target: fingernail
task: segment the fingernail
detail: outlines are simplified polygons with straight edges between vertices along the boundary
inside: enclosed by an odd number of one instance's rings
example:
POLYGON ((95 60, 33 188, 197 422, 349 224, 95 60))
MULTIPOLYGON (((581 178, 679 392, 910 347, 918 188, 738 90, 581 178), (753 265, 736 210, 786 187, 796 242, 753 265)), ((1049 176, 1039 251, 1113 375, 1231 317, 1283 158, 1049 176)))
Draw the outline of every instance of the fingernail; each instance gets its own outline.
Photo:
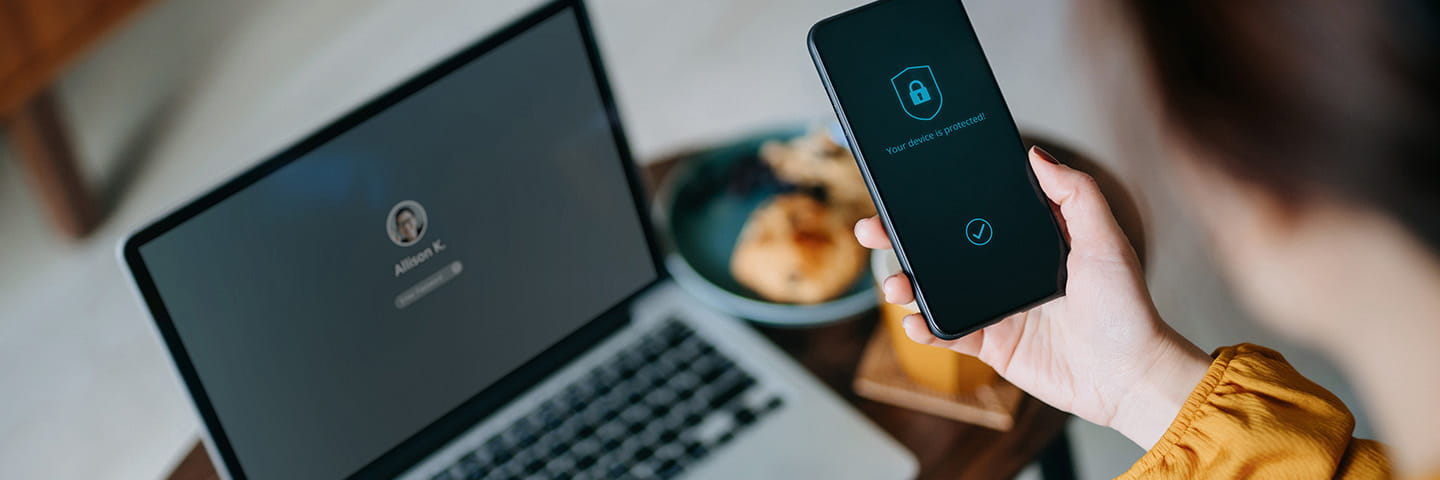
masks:
POLYGON ((903 329, 909 337, 916 337, 914 330, 913 323, 908 316, 901 320, 903 329))
POLYGON ((1050 163, 1059 165, 1059 163, 1054 156, 1040 146, 1036 145, 1031 147, 1031 152, 1042 159, 1050 163))
POLYGON ((889 276, 882 283, 882 290, 884 294, 885 300, 888 303, 897 303, 896 292, 895 294, 896 285, 894 284, 897 278, 893 276, 889 276))
POLYGON ((919 343, 925 343, 925 341, 933 337, 925 326, 923 318, 918 315, 908 315, 902 319, 902 326, 907 335, 910 339, 919 343))

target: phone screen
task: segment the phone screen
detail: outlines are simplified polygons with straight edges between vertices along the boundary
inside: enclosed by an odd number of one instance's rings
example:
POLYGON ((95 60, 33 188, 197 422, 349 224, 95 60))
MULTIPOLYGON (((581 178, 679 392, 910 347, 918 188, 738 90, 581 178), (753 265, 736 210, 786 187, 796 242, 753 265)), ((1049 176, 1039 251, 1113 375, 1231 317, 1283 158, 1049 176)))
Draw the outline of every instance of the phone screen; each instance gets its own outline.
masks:
POLYGON ((917 301, 936 335, 952 339, 1063 293, 1065 245, 1050 207, 1034 179, 1021 138, 960 0, 885 0, 821 21, 810 33, 811 52, 852 143, 903 266, 916 288, 917 301))

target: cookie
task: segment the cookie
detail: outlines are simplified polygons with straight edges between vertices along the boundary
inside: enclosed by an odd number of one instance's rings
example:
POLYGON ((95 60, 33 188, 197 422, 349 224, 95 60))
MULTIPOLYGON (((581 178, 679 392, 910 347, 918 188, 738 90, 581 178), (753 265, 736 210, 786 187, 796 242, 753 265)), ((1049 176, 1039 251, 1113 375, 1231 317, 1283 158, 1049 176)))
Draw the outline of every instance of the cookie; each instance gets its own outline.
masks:
POLYGON ((855 240, 851 232, 851 223, 808 194, 787 194, 778 196, 752 213, 743 229, 731 258, 731 271, 736 280, 766 299, 781 303, 816 304, 836 298, 853 285, 865 267, 866 251, 855 240))

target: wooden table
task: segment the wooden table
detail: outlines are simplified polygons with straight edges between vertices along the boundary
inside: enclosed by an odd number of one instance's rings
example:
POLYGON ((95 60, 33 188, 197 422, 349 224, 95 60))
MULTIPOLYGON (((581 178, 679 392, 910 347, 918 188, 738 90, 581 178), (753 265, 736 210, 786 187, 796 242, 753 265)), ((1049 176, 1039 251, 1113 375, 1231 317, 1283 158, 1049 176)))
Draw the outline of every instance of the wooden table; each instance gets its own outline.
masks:
POLYGON ((0 0, 0 121, 57 228, 70 237, 82 236, 93 230, 100 218, 100 209, 78 168, 62 115, 52 85, 67 66, 145 4, 149 0, 0 0))
MULTIPOLYGON (((1039 460, 1047 480, 1074 478, 1068 446, 1063 433, 1070 416, 1026 395, 1020 405, 1014 428, 1004 433, 858 397, 850 387, 865 344, 876 327, 879 314, 872 311, 859 317, 825 327, 800 329, 756 328, 874 422, 915 454, 919 462, 921 479, 993 480, 1012 477, 1030 463, 1039 460)), ((1146 257, 1146 237, 1134 199, 1111 173, 1092 160, 1055 143, 1028 137, 1026 143, 1042 145, 1061 161, 1094 176, 1110 202, 1120 224, 1130 237, 1143 262, 1146 257)), ((170 476, 170 480, 214 480, 218 478, 203 447, 197 443, 170 476)), ((652 188, 670 173, 684 154, 650 164, 643 173, 652 188)))

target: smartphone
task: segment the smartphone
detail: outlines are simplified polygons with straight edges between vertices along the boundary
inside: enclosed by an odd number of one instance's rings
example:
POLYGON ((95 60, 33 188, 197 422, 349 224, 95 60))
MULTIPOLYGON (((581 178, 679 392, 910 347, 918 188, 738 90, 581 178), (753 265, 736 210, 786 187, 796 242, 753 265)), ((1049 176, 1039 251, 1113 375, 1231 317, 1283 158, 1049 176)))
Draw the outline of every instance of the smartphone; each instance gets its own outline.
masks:
POLYGON ((909 276, 919 308, 934 335, 946 340, 962 337, 1017 312, 1032 308, 1064 294, 1068 247, 1059 224, 1028 163, 1027 152, 961 0, 881 0, 820 21, 809 31, 809 49, 904 271, 909 276))

